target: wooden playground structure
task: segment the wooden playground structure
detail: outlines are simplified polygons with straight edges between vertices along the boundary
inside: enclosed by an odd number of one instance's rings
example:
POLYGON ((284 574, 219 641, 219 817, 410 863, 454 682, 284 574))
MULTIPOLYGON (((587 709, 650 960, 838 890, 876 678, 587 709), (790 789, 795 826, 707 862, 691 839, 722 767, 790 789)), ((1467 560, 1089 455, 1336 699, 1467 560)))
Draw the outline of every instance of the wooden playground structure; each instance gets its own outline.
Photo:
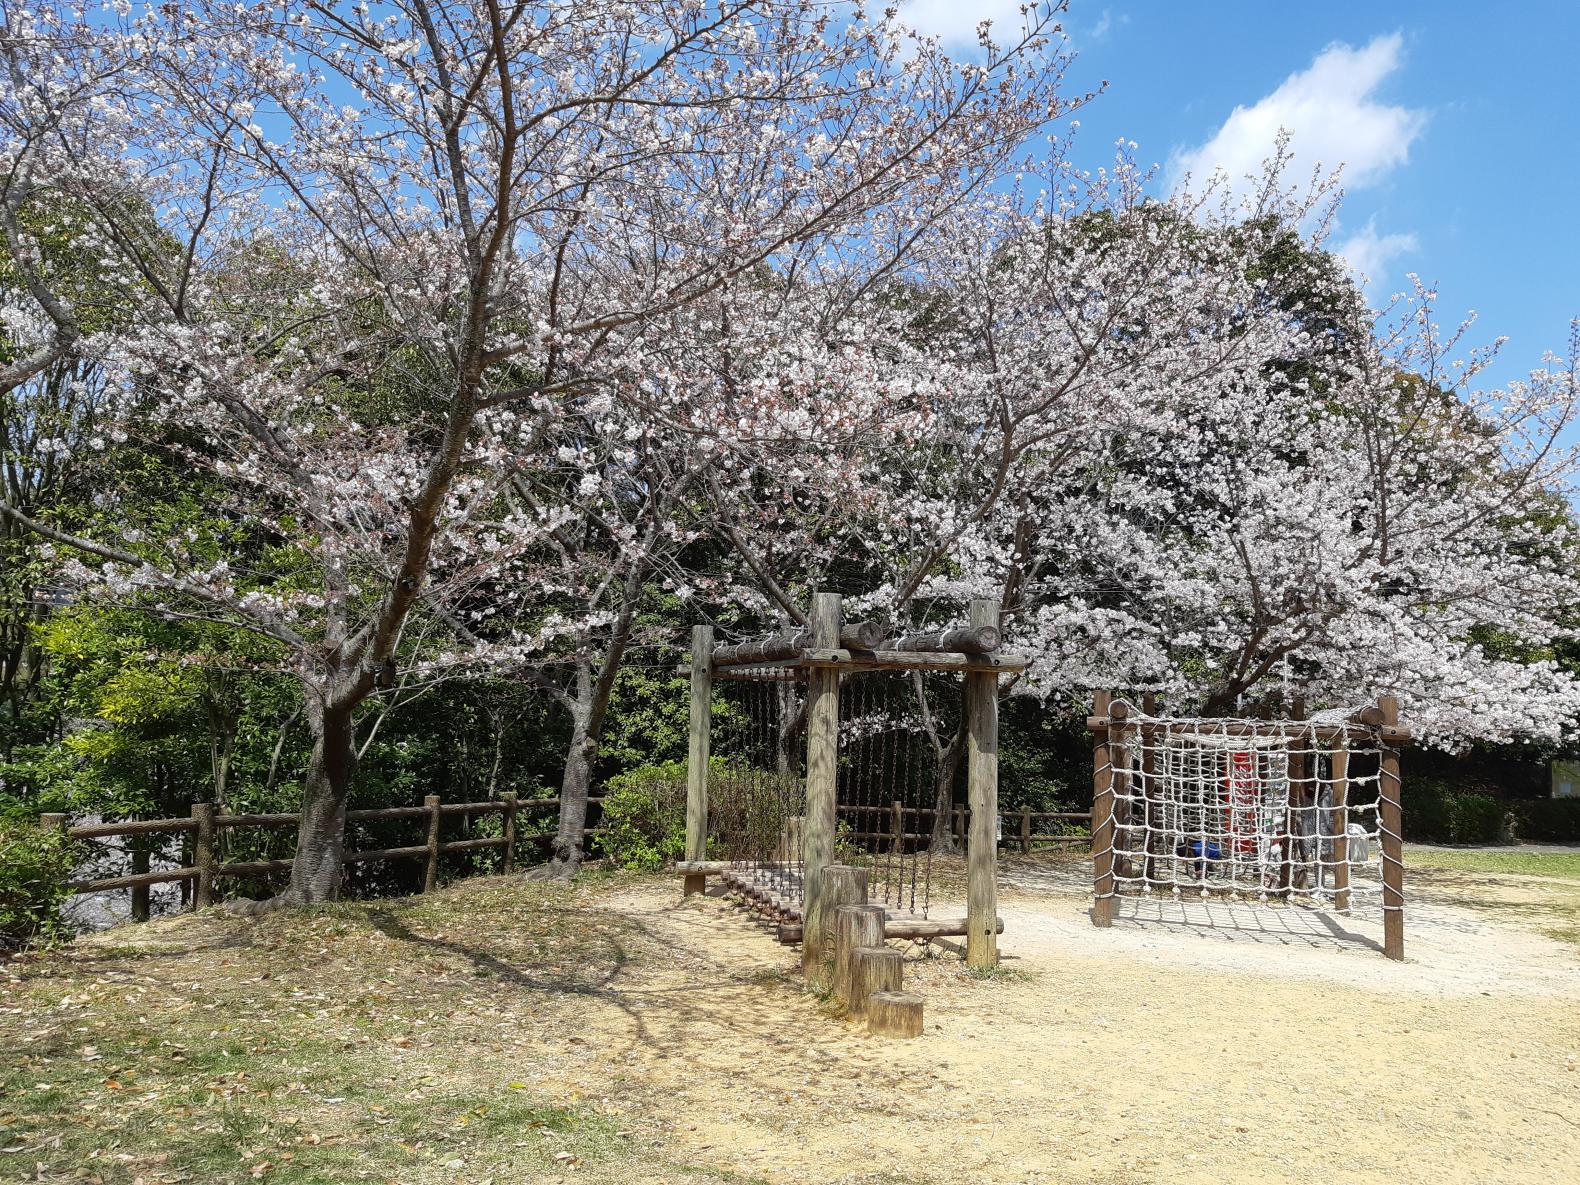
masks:
POLYGON ((1384 954, 1395 961, 1404 959, 1404 902, 1399 747, 1412 736, 1399 722, 1397 701, 1388 695, 1358 712, 1333 718, 1271 720, 1161 716, 1149 695, 1140 706, 1098 692, 1088 727, 1095 734, 1092 845, 1094 864, 1094 925, 1112 926, 1121 898, 1158 895, 1315 905, 1350 914, 1357 900, 1373 901, 1382 909, 1384 954))
POLYGON ((998 679, 1001 673, 1022 671, 1026 660, 997 653, 1001 643, 996 602, 973 601, 967 626, 888 640, 880 623, 844 623, 840 596, 818 592, 805 630, 738 645, 715 646, 712 626, 693 627, 685 859, 677 864, 687 896, 704 890, 707 876, 717 877, 742 903, 775 920, 781 942, 801 942, 803 974, 844 1001, 852 1015, 866 1015, 873 1032, 905 1036, 921 1033, 921 1000, 900 990, 901 952, 884 947, 885 939, 965 938, 965 961, 975 969, 996 966, 1002 921, 997 916, 998 679), (937 786, 927 778, 918 717, 932 728, 924 677, 959 676, 968 804, 966 909, 964 918, 930 917, 930 835, 907 831, 906 818, 923 812, 904 800, 923 786, 930 797, 937 786), (715 757, 715 683, 741 686, 730 758, 715 757))

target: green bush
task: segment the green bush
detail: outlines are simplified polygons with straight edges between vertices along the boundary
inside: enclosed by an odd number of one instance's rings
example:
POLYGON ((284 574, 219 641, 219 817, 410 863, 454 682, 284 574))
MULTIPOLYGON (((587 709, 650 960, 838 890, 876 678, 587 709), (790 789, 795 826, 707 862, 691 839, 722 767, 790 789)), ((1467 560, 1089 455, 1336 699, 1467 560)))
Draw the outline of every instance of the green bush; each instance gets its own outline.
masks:
POLYGON ((1514 815, 1516 835, 1521 841, 1550 842, 1580 842, 1580 798, 1518 800, 1510 803, 1509 808, 1514 815))
POLYGON ((687 779, 686 762, 641 766, 615 776, 608 781, 602 804, 604 834, 601 841, 604 851, 622 867, 639 871, 656 871, 684 855, 687 779))
POLYGON ((0 948, 15 948, 63 934, 67 929, 59 908, 69 895, 68 885, 74 862, 73 845, 57 830, 42 828, 33 820, 0 816, 0 948))
POLYGON ((1503 840, 1504 804, 1490 794, 1455 789, 1438 780, 1430 778, 1405 782, 1401 796, 1405 838, 1451 844, 1493 844, 1503 840))

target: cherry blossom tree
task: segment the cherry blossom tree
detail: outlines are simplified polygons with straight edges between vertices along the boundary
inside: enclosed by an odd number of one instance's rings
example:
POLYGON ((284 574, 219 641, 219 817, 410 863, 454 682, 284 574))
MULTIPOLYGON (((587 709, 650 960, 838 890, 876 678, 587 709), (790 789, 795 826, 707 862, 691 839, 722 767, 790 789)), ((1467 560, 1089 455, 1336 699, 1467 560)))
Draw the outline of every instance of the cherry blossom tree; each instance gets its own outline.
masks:
MULTIPOLYGON (((757 273, 810 277, 830 268, 880 276, 927 227, 974 199, 1036 130, 1063 111, 1052 10, 1032 5, 1022 28, 963 66, 889 19, 807 0, 464 4, 412 0, 391 5, 193 3, 107 17, 73 5, 7 8, 0 112, 8 177, 3 226, 43 334, 12 368, 19 375, 71 350, 92 350, 124 389, 140 392, 141 418, 114 426, 110 441, 154 435, 186 473, 206 475, 209 521, 247 537, 245 569, 218 552, 211 529, 170 532, 108 489, 94 524, 53 523, 8 503, 5 516, 77 556, 72 572, 84 588, 263 635, 303 686, 313 747, 287 904, 335 895, 360 706, 393 685, 486 663, 517 668, 608 610, 577 603, 520 628, 477 630, 491 588, 543 578, 588 492, 522 484, 559 463, 563 420, 642 387, 668 316, 757 273), (85 340, 70 292, 52 284, 21 215, 30 201, 80 203, 134 310, 130 329, 85 340)), ((642 546, 617 530, 608 545, 642 546)))

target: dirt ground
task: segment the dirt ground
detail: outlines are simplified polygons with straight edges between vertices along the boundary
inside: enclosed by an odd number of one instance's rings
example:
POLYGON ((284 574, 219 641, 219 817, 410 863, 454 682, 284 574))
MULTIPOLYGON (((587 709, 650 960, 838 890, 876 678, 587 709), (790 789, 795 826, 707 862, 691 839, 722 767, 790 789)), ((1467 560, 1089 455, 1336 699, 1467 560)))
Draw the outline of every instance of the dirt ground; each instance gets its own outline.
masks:
MULTIPOLYGON (((1381 923, 1267 905, 1126 905, 1112 930, 1091 927, 1079 865, 1024 861, 1004 870, 1005 973, 986 981, 966 974, 956 959, 917 957, 906 977, 926 997, 926 1037, 906 1044, 872 1040, 794 987, 794 956, 724 900, 679 900, 666 885, 622 891, 603 905, 639 918, 674 954, 624 986, 618 1006, 587 1008, 595 1052, 543 1072, 574 1075, 591 1091, 618 1066, 692 1160, 776 1183, 924 1181, 1037 1182, 1580 1182, 1580 959, 1575 948, 1542 935, 1520 914, 1546 887, 1511 877, 1485 889, 1510 908, 1452 906, 1423 883, 1408 914, 1408 961, 1390 964, 1379 953, 1381 923), (723 981, 746 966, 760 978, 723 981)), ((1558 890, 1550 912, 1561 922, 1576 901, 1558 890)))
MULTIPOLYGON (((1043 854, 1002 863, 1003 968, 979 978, 951 954, 911 948, 906 985, 926 997, 927 1030, 919 1041, 881 1042, 800 985, 796 949, 778 946, 766 926, 718 896, 682 899, 676 880, 594 876, 569 888, 480 877, 429 895, 242 920, 211 912, 109 931, 0 972, 0 1180, 160 1183, 475 1185, 557 1181, 893 1185, 946 1182, 1173 1185, 1213 1182, 1474 1185, 1580 1182, 1580 952, 1580 878, 1411 870, 1404 964, 1380 956, 1380 921, 1277 906, 1127 901, 1111 930, 1090 926, 1085 861, 1043 854)), ((948 897, 961 879, 947 866, 935 880, 948 897)))

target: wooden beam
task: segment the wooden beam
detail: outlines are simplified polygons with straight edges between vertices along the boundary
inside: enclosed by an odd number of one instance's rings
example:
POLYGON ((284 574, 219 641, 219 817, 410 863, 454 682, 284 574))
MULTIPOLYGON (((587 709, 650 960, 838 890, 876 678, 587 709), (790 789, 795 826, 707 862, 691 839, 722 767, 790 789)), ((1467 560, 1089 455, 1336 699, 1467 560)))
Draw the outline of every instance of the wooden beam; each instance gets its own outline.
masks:
MULTIPOLYGON (((713 630, 710 625, 693 626, 691 642, 691 677, 688 751, 685 855, 688 861, 705 860, 708 834, 708 775, 710 758, 711 690, 713 647, 713 630)), ((694 882, 687 886, 688 890, 695 888, 694 882)))
POLYGON ((990 623, 973 620, 968 627, 948 629, 936 632, 905 635, 895 641, 890 649, 897 651, 947 653, 986 655, 995 652, 1002 643, 1002 633, 996 620, 990 623))
POLYGON ((959 653, 936 653, 883 649, 866 652, 831 647, 807 649, 797 661, 802 665, 810 668, 831 667, 853 669, 938 670, 963 672, 982 671, 1013 673, 1026 669, 1030 659, 1016 655, 979 655, 959 653))
MULTIPOLYGON (((803 870, 805 934, 802 945, 803 972, 810 980, 821 980, 825 958, 826 922, 822 910, 823 870, 831 863, 837 819, 837 787, 840 674, 837 669, 823 668, 810 672, 805 713, 807 742, 806 775, 806 811, 803 835, 803 870)), ((820 592, 814 595, 810 623, 814 639, 820 647, 832 649, 839 636, 842 609, 840 595, 820 592)))
MULTIPOLYGON (((805 650, 818 645, 811 629, 777 635, 753 642, 715 648, 712 660, 715 666, 753 665, 796 658, 805 650)), ((882 645, 887 635, 887 628, 877 620, 851 623, 842 623, 834 647, 873 651, 882 645)))
POLYGON ((1094 719, 1101 719, 1104 726, 1095 733, 1093 762, 1094 776, 1094 791, 1091 833, 1091 847, 1094 864, 1094 903, 1092 913, 1093 924, 1099 927, 1110 927, 1115 912, 1113 863, 1114 821, 1114 787, 1110 751, 1109 717, 1111 693, 1099 690, 1095 695, 1094 719))
MULTIPOLYGON (((1401 784, 1398 748, 1386 743, 1381 750, 1379 786, 1379 823, 1382 864, 1384 927, 1384 954, 1390 959, 1401 962, 1404 958, 1404 895, 1403 888, 1401 784)), ((1378 699, 1385 727, 1398 724, 1398 705, 1395 696, 1383 696, 1378 699)))

